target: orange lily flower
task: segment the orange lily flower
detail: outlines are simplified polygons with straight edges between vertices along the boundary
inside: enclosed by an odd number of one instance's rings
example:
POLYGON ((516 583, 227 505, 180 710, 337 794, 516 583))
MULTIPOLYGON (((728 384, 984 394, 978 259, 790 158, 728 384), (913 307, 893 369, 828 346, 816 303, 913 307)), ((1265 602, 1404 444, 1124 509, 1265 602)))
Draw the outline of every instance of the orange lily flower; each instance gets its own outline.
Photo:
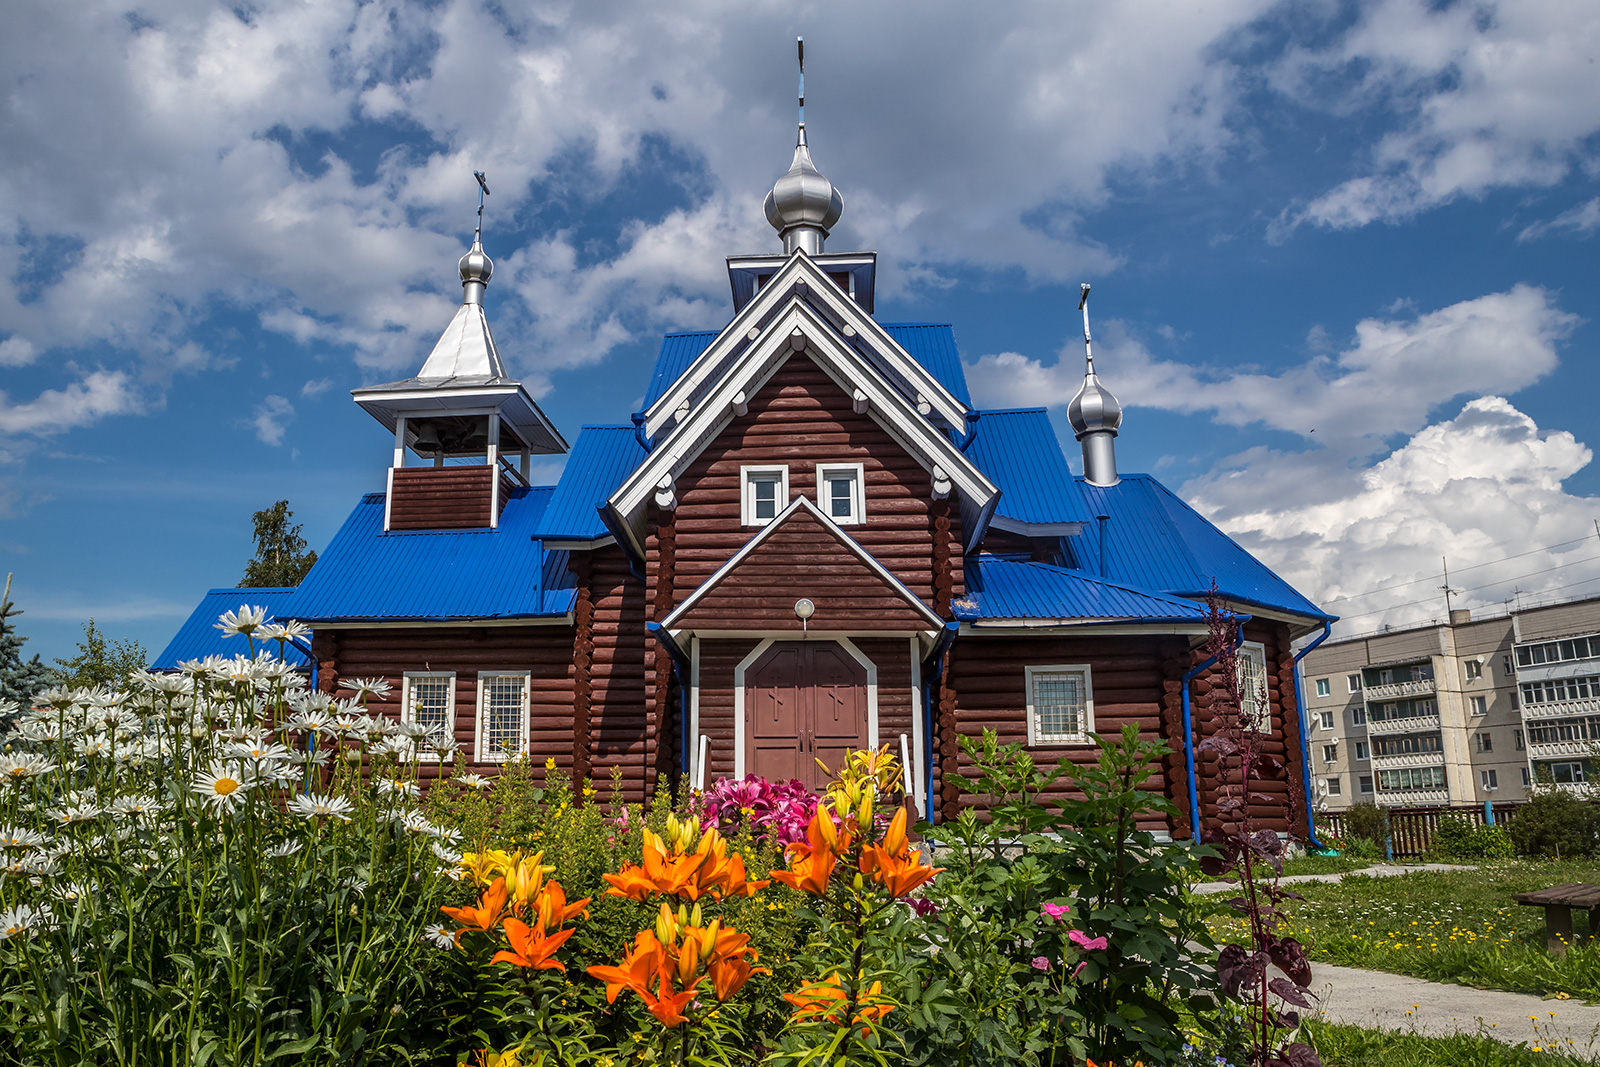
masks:
POLYGON ((663 993, 659 996, 653 996, 647 993, 641 994, 649 1010, 665 1027, 672 1028, 680 1025, 686 1021, 686 1016, 682 1014, 683 1008, 693 999, 695 991, 691 988, 672 994, 670 984, 663 983, 663 993))
POLYGON ((751 967, 751 960, 741 955, 714 960, 708 968, 708 973, 716 996, 719 1001, 726 1001, 739 991, 754 973, 771 974, 770 969, 763 967, 751 967))
MULTIPOLYGON (((797 1007, 791 1018, 798 1020, 820 1018, 835 1025, 842 1025, 844 1021, 840 1009, 844 1007, 846 998, 839 973, 830 974, 823 982, 810 984, 796 994, 785 994, 783 998, 797 1007)), ((881 982, 876 982, 861 994, 852 1023, 864 1023, 861 1036, 868 1036, 871 1021, 883 1018, 894 1006, 882 996, 881 982)))
POLYGON ((906 833, 907 811, 902 807, 893 819, 881 845, 870 845, 863 849, 858 865, 861 872, 888 888, 896 898, 905 896, 945 869, 920 865, 920 851, 909 850, 906 833))
POLYGON ((607 1003, 615 1003, 617 997, 624 988, 632 989, 644 997, 649 996, 649 983, 652 977, 660 978, 666 967, 667 951, 651 930, 638 932, 632 949, 621 966, 598 965, 587 967, 587 973, 606 983, 607 1003))
POLYGON ((709 857, 713 840, 710 834, 703 838, 697 852, 681 856, 669 850, 663 840, 648 829, 644 833, 643 865, 625 864, 622 873, 614 875, 609 873, 602 875, 611 886, 607 894, 643 901, 654 891, 696 901, 703 891, 694 876, 709 857))
POLYGON ((552 879, 546 883, 534 903, 534 913, 541 928, 555 928, 563 925, 573 918, 581 914, 587 917, 586 907, 592 898, 584 898, 572 904, 567 904, 564 889, 558 881, 552 879))
POLYGON ((505 930, 515 952, 501 950, 490 960, 491 964, 505 961, 524 968, 566 970, 562 962, 550 958, 576 930, 571 928, 546 936, 542 926, 532 927, 513 917, 505 919, 505 930))
POLYGON ((456 932, 457 942, 467 928, 476 928, 488 932, 496 926, 504 910, 507 898, 507 888, 504 878, 497 878, 481 896, 478 906, 442 907, 441 911, 463 924, 463 929, 456 932))
POLYGON ((773 879, 798 890, 817 895, 824 894, 838 857, 850 847, 852 836, 848 828, 835 828, 831 811, 824 804, 819 804, 807 829, 807 842, 790 844, 788 848, 791 858, 791 871, 772 871, 773 879))
POLYGON ((718 873, 720 877, 717 895, 719 899, 742 896, 749 897, 761 889, 771 884, 771 880, 763 880, 747 881, 747 874, 745 864, 741 854, 736 853, 727 860, 718 873))

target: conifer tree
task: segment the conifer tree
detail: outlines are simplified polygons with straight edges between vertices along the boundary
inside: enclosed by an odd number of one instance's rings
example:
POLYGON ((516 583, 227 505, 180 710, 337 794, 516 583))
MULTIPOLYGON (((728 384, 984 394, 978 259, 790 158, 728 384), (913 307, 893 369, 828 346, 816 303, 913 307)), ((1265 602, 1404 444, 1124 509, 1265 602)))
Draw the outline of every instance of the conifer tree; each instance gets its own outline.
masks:
POLYGON ((3 595, 0 595, 0 702, 11 701, 21 705, 52 683, 53 673, 36 653, 30 660, 23 660, 22 647, 27 639, 19 634, 14 619, 24 612, 15 606, 10 597, 12 576, 8 574, 3 595))
POLYGON ((302 524, 291 524, 293 514, 286 500, 279 500, 272 507, 253 513, 256 554, 248 563, 239 588, 262 587, 296 587, 317 560, 317 553, 307 550, 307 542, 301 534, 302 524))

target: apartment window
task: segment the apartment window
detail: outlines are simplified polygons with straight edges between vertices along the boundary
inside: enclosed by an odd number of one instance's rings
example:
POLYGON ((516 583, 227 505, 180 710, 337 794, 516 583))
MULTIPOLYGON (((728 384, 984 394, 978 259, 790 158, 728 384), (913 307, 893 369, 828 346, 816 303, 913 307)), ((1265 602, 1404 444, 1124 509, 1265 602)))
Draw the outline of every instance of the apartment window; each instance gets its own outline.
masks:
POLYGON ((1374 792, 1374 780, 1372 775, 1364 775, 1359 777, 1359 788, 1361 793, 1366 794, 1370 794, 1374 792))
POLYGON ((1509 677, 1514 674, 1512 658, 1508 653, 1502 659, 1503 673, 1509 677))
POLYGON ((1316 679, 1316 695, 1319 697, 1326 697, 1331 695, 1331 682, 1328 678, 1316 679))
POLYGON ((1472 714, 1479 716, 1487 714, 1487 697, 1483 696, 1473 696, 1471 699, 1472 714))
POLYGON ((1365 725, 1367 721, 1366 710, 1364 706, 1358 706, 1352 709, 1352 723, 1358 726, 1365 725))
POLYGON ((1360 673, 1356 674, 1351 674, 1347 676, 1347 680, 1348 692, 1355 693, 1362 691, 1362 681, 1360 673))
POLYGON ((1520 686, 1522 698, 1525 703, 1534 704, 1586 699, 1600 696, 1600 675, 1586 675, 1539 682, 1525 683, 1520 686))
POLYGON ((1250 728, 1265 733, 1271 733, 1270 705, 1267 701, 1266 686, 1266 665, 1264 645, 1256 642, 1246 642, 1238 650, 1237 668, 1240 691, 1243 698, 1243 711, 1250 728))
POLYGON ((1326 779, 1326 791, 1328 795, 1335 796, 1341 795, 1342 787, 1340 777, 1331 777, 1326 779))
POLYGON ((1493 790, 1498 789, 1497 769, 1483 769, 1480 774, 1480 779, 1483 790, 1493 790))
POLYGON ((1326 744, 1322 746, 1323 761, 1327 763, 1333 763, 1337 761, 1337 743, 1333 744, 1326 744))
POLYGON ((479 761, 505 761, 526 750, 529 712, 529 672, 480 672, 478 686, 477 757, 479 761))
POLYGON ((1492 738, 1490 733, 1486 732, 1481 732, 1475 735, 1475 740, 1476 750, 1481 753, 1492 752, 1492 738))
POLYGON ((1517 751, 1525 751, 1525 741, 1523 732, 1520 728, 1514 731, 1514 746, 1517 751))
POLYGON ((1443 789, 1445 785, 1445 776, 1444 767, 1431 767, 1407 768, 1379 771, 1377 776, 1380 789, 1386 792, 1429 789, 1443 789))
POLYGON ((1335 713, 1331 710, 1320 712, 1321 729, 1330 730, 1334 729, 1335 723, 1335 713))
MULTIPOLYGON (((428 732, 428 741, 444 738, 453 734, 455 719, 455 674, 450 672, 405 672, 402 679, 402 721, 424 726, 428 732)), ((418 748, 418 758, 425 760, 437 760, 437 753, 426 748, 426 740, 418 748)))
POLYGON ((1386 685, 1393 684, 1395 680, 1395 675, 1393 669, 1386 668, 1379 671, 1379 685, 1386 685))
POLYGON ((1482 674, 1482 663, 1476 660, 1468 660, 1464 663, 1466 680, 1470 682, 1481 678, 1482 674))
POLYGON ((1028 740, 1030 745, 1061 745, 1090 743, 1089 734, 1094 730, 1093 717, 1092 686, 1088 664, 1029 667, 1025 668, 1028 697, 1028 740))
POLYGON ((1586 773, 1585 764, 1581 762, 1548 763, 1547 766, 1553 782, 1560 784, 1579 784, 1586 781, 1586 773))
POLYGON ((1521 784, 1525 789, 1531 787, 1531 777, 1529 769, 1524 766, 1521 770, 1521 784))
POLYGON ((817 470, 817 502, 821 510, 840 525, 858 524, 864 521, 864 472, 862 464, 845 464, 841 465, 818 465, 817 470))
POLYGON ((744 526, 761 526, 771 521, 788 502, 788 466, 743 466, 741 470, 742 490, 741 521, 744 526))
POLYGON ((1366 761, 1370 759, 1370 750, 1369 743, 1365 741, 1353 741, 1354 749, 1354 759, 1360 761, 1366 761))

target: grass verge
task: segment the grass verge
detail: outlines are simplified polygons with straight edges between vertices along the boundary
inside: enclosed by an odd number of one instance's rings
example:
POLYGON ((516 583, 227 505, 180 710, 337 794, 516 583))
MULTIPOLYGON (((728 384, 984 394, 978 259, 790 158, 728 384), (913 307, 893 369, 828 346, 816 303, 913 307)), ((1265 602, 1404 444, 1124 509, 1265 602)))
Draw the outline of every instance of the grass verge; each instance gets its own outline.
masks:
POLYGON ((1578 1067, 1595 1063, 1594 1059, 1550 1046, 1525 1044, 1510 1046, 1480 1035, 1431 1036, 1394 1031, 1373 1030, 1340 1024, 1312 1022, 1307 1025, 1312 1042, 1324 1064, 1335 1067, 1529 1067, 1536 1064, 1578 1067))

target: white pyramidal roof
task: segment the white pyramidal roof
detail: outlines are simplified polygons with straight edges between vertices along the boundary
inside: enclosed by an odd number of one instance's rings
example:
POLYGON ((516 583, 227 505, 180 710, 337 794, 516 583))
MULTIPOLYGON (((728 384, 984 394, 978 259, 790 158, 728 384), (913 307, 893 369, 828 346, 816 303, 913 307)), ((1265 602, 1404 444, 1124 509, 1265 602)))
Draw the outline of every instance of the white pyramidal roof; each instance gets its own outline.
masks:
POLYGON ((432 350, 416 377, 422 380, 464 378, 489 380, 506 377, 505 370, 482 305, 478 303, 464 303, 458 310, 432 350))

